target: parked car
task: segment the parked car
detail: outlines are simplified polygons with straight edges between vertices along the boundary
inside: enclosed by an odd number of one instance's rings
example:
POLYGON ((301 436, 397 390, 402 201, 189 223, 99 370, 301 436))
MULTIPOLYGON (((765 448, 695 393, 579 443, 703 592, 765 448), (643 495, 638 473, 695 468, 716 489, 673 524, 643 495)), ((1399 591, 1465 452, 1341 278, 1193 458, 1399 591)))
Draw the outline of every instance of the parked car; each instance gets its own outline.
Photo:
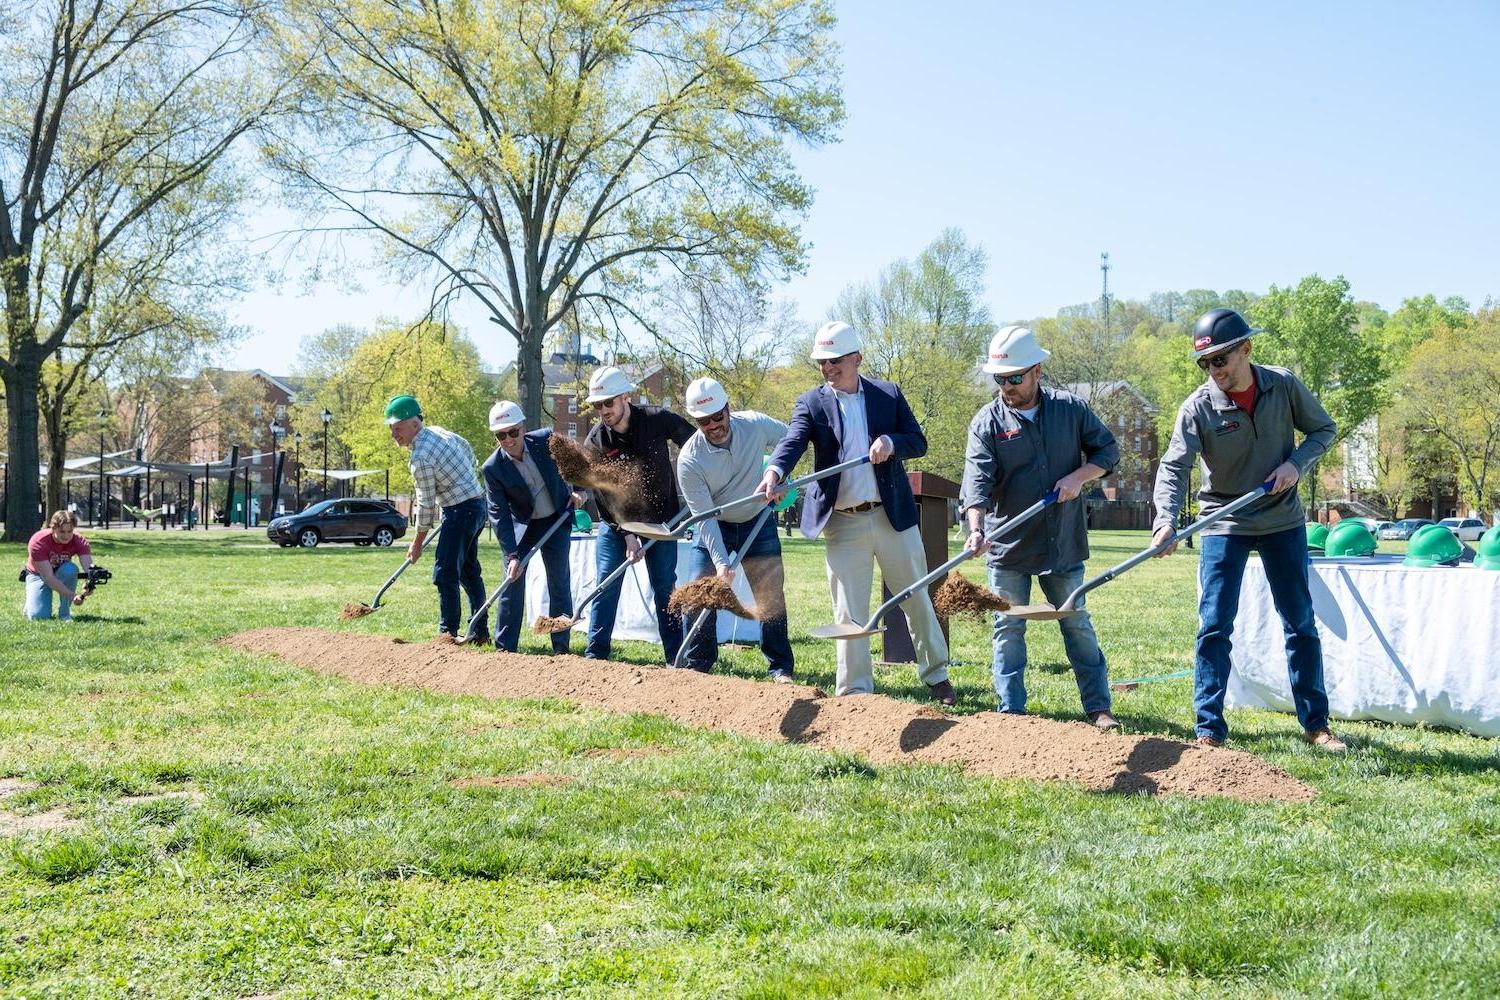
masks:
POLYGON ((1454 517, 1443 519, 1438 523, 1452 531, 1461 541, 1478 541, 1487 528, 1483 521, 1477 518, 1461 518, 1454 517))
POLYGON ((1399 520, 1393 524, 1391 528, 1381 532, 1378 537, 1382 539, 1397 540, 1409 540, 1414 533, 1422 527, 1435 523, 1428 519, 1416 518, 1407 518, 1399 520))
POLYGON ((1339 519, 1341 524, 1344 521, 1352 521, 1362 525, 1375 536, 1380 522, 1373 518, 1358 516, 1350 516, 1339 519))
POLYGON ((1385 533, 1393 527, 1395 522, 1389 521, 1379 521, 1375 528, 1374 533, 1377 539, 1384 539, 1390 537, 1385 533))
POLYGON ((283 547, 299 546, 313 548, 323 542, 350 541, 360 545, 388 546, 405 534, 408 524, 407 519, 391 504, 385 500, 359 498, 321 501, 294 515, 278 517, 270 522, 267 528, 268 538, 283 547))

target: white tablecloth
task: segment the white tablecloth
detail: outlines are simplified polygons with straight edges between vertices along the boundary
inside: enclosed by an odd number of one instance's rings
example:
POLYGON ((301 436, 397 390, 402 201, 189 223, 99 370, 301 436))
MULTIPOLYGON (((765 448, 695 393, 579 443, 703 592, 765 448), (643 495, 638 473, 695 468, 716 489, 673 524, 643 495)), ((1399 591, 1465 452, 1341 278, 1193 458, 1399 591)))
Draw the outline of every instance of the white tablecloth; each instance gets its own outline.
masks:
MULTIPOLYGON (((1403 567, 1397 555, 1361 558, 1313 558, 1309 580, 1325 659, 1325 679, 1332 716, 1347 719, 1374 719, 1398 723, 1428 722, 1487 736, 1500 736, 1500 572, 1476 569, 1471 566, 1414 568, 1403 567)), ((1225 703, 1229 705, 1293 711, 1284 650, 1284 637, 1259 558, 1252 557, 1247 565, 1233 641, 1232 670, 1225 703)))
MULTIPOLYGON (((651 599, 651 587, 645 565, 642 561, 628 569, 616 586, 622 588, 612 638, 661 643, 651 599)), ((570 545, 570 569, 571 587, 575 604, 595 587, 595 540, 594 534, 573 534, 570 545)), ((539 555, 527 564, 525 628, 539 617, 549 616, 545 570, 539 555)), ((760 628, 758 621, 741 619, 727 612, 720 611, 717 622, 719 642, 759 642, 760 628)), ((685 581, 690 543, 680 540, 677 544, 678 586, 685 581)), ((743 574, 735 574, 734 591, 747 607, 753 604, 751 589, 743 574)), ((575 631, 587 631, 586 621, 576 626, 575 631)), ((591 614, 597 604, 592 604, 585 611, 585 617, 591 614)))

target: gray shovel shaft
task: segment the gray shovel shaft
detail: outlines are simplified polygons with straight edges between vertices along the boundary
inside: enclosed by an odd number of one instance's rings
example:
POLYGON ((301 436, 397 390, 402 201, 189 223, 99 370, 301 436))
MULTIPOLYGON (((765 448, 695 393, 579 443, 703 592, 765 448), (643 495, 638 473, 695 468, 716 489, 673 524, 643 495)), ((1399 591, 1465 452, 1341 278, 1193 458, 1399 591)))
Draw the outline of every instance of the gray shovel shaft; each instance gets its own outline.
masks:
POLYGON ((1268 494, 1274 482, 1269 481, 1255 489, 1178 531, 1170 538, 1141 552, 1080 586, 1067 600, 1059 610, 1070 610, 1075 606, 1077 599, 1096 587, 1108 582, 1161 552, 1268 494))
MULTIPOLYGON (((774 508, 768 505, 757 518, 741 546, 731 557, 725 568, 732 569, 737 567, 741 561, 744 553, 750 546, 769 515, 774 512, 774 508)), ((700 613, 683 639, 674 667, 679 667, 689 648, 692 640, 710 617, 714 616, 714 609, 708 608, 700 613)))
MULTIPOLYGON (((524 571, 527 564, 544 546, 553 534, 565 524, 571 524, 573 518, 564 512, 559 514, 554 524, 549 528, 520 562, 521 573, 516 579, 524 579, 524 571)), ((475 610, 470 619, 469 625, 465 632, 465 641, 472 635, 474 623, 482 619, 491 607, 514 581, 507 577, 500 586, 495 590, 479 609, 475 610)))
MULTIPOLYGON (((412 560, 408 556, 377 592, 370 606, 372 608, 379 608, 382 597, 407 569, 412 564, 412 560)), ((442 525, 438 524, 429 534, 424 543, 436 538, 441 530, 442 525)))
MULTIPOLYGON (((870 462, 867 454, 808 474, 782 484, 781 489, 790 490, 870 462)), ((692 516, 678 527, 685 527, 716 517, 725 512, 739 506, 757 501, 765 502, 765 498, 759 493, 753 493, 747 496, 737 499, 692 516)))
MULTIPOLYGON (((877 609, 866 624, 866 628, 872 628, 898 604, 938 579, 943 577, 954 568, 974 557, 977 553, 965 550, 894 595, 877 609)), ((994 542, 1002 535, 1028 521, 1057 501, 1058 491, 1054 490, 1046 496, 1021 512, 1004 521, 985 536, 986 542, 994 542)))
MULTIPOLYGON (((603 592, 621 578, 632 564, 626 559, 602 581, 598 584, 576 604, 570 617, 576 621, 581 612, 603 592)), ((684 508, 666 525, 674 530, 686 520, 688 511, 684 508)), ((658 539, 649 539, 642 543, 641 550, 644 554, 658 539)))

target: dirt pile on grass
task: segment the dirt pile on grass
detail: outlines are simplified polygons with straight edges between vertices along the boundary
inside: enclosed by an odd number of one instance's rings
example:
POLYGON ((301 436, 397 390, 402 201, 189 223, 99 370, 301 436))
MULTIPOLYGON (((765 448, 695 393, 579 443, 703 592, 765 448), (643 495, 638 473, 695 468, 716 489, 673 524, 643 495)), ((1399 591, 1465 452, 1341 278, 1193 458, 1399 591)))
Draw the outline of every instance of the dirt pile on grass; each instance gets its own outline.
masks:
POLYGON ((991 713, 960 717, 880 695, 830 699, 812 687, 590 660, 568 655, 540 657, 433 644, 400 644, 389 638, 307 629, 261 629, 223 640, 234 649, 275 655, 318 672, 361 682, 410 686, 437 692, 507 698, 556 698, 612 712, 658 714, 685 725, 860 754, 873 763, 914 762, 955 764, 970 774, 1074 782, 1094 791, 1229 797, 1249 801, 1307 801, 1317 793, 1283 771, 1250 754, 1226 749, 1207 749, 1173 739, 1101 733, 1087 724, 991 713))
POLYGON ((339 616, 339 620, 344 621, 356 619, 363 617, 374 612, 376 609, 367 605, 356 603, 346 603, 340 612, 339 616))
POLYGON ((1005 598, 978 586, 956 572, 951 572, 939 587, 933 598, 934 607, 938 616, 945 620, 958 616, 968 616, 980 621, 985 621, 987 613, 1007 610, 1013 605, 1005 598))
POLYGON ((730 582, 716 576, 705 577, 674 589, 668 603, 668 613, 675 615, 692 615, 705 610, 724 610, 744 619, 754 619, 755 615, 745 608, 734 593, 730 582))

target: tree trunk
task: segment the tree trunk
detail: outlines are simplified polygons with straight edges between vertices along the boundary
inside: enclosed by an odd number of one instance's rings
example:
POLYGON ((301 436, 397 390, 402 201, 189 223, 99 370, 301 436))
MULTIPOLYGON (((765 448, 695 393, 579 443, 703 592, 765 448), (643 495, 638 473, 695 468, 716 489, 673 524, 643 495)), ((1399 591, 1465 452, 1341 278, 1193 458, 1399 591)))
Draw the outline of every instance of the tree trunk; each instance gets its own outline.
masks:
POLYGON ((53 424, 57 423, 48 415, 48 465, 49 473, 46 485, 44 511, 49 513, 61 509, 65 477, 67 473, 65 467, 67 437, 53 424))
POLYGON ((540 326, 534 319, 521 324, 521 336, 518 340, 517 373, 521 403, 528 427, 535 429, 550 425, 544 410, 545 392, 545 378, 542 364, 543 338, 538 331, 540 326))
POLYGON ((7 459, 9 474, 9 489, 6 496, 5 525, 2 540, 26 542, 42 523, 39 465, 40 461, 38 437, 38 393, 40 385, 40 365, 35 346, 23 339, 11 368, 4 372, 8 423, 7 444, 7 459))

